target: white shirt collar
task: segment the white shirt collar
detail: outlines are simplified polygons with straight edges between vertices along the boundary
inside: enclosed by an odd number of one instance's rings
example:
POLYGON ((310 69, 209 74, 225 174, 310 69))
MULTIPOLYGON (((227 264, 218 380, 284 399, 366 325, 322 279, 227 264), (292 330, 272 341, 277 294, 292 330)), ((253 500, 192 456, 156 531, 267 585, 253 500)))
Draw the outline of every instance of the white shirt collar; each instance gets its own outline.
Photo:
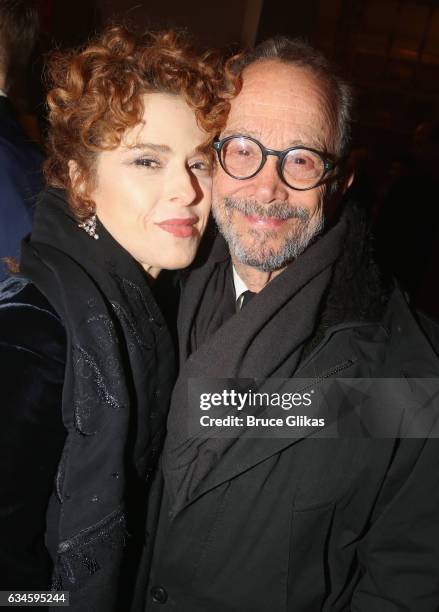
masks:
POLYGON ((232 266, 233 274, 233 279, 236 297, 236 303, 239 310, 242 304, 243 294, 249 289, 244 282, 238 274, 234 266, 232 266))
POLYGON ((0 97, 7 97, 7 95, 1 88, 0 91, 0 97))

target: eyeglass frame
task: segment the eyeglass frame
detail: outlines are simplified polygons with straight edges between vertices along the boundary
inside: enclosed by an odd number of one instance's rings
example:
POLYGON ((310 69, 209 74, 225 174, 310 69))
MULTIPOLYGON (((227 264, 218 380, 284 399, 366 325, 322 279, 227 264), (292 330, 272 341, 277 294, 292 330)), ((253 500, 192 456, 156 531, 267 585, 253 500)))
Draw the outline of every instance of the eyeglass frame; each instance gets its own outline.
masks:
POLYGON ((294 146, 284 150, 276 150, 267 148, 261 143, 253 137, 241 134, 235 134, 221 139, 215 139, 212 144, 213 149, 216 151, 219 162, 223 170, 231 177, 237 180, 247 180, 252 178, 258 174, 265 165, 268 155, 274 155, 277 159, 276 167, 278 175, 284 184, 293 190, 306 191, 314 189, 324 183, 324 177, 340 163, 341 158, 334 161, 328 160, 319 150, 304 146, 294 146), (282 167, 284 160, 289 153, 294 150, 302 150, 309 151, 319 156, 324 165, 323 173, 317 183, 311 187, 301 188, 291 186, 283 176, 282 167), (221 156, 221 152, 224 144, 235 138, 244 138, 253 142, 260 147, 262 155, 261 162, 257 170, 252 174, 246 177, 237 177, 230 173, 224 166, 221 156))

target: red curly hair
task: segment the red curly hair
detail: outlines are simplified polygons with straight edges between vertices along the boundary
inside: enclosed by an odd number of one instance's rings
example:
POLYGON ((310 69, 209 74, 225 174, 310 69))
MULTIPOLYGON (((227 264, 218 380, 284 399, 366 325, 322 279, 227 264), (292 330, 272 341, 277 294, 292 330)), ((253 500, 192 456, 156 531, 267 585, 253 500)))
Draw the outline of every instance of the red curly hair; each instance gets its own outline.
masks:
POLYGON ((48 185, 65 189, 72 211, 79 220, 89 216, 95 207, 90 195, 95 174, 95 162, 98 152, 118 147, 125 131, 140 122, 144 111, 142 95, 152 91, 181 95, 194 111, 198 122, 210 141, 223 128, 229 109, 229 99, 237 92, 238 82, 215 54, 209 53, 199 57, 180 35, 172 31, 146 34, 139 37, 119 25, 107 29, 91 43, 81 49, 52 56, 48 69, 50 88, 47 98, 49 112, 48 155, 44 171, 48 185), (69 160, 75 161, 76 171, 72 181, 69 172, 69 160))

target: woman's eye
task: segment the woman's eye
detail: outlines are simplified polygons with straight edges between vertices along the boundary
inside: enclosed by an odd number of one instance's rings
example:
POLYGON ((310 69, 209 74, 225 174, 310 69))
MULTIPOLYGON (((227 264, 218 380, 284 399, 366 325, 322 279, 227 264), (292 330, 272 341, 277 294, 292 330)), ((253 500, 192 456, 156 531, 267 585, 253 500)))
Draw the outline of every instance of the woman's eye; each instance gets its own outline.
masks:
POLYGON ((139 158, 141 159, 136 159, 134 163, 137 166, 141 166, 155 169, 160 167, 160 163, 158 160, 151 158, 139 158))

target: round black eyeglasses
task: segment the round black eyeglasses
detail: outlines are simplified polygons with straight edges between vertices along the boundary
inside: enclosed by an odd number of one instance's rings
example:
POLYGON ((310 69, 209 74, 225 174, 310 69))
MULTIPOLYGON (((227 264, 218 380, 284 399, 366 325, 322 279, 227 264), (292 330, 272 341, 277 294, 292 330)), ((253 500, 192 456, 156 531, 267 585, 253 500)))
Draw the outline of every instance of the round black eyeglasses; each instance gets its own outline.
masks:
POLYGON ((218 139, 213 142, 213 147, 217 153, 221 166, 226 173, 233 178, 243 180, 254 177, 263 167, 269 154, 277 157, 277 172, 282 181, 292 189, 303 191, 312 189, 323 183, 324 176, 336 167, 338 161, 330 161, 318 151, 307 147, 292 147, 282 151, 265 148, 259 141, 251 137, 240 135, 233 135, 222 139, 218 139))

